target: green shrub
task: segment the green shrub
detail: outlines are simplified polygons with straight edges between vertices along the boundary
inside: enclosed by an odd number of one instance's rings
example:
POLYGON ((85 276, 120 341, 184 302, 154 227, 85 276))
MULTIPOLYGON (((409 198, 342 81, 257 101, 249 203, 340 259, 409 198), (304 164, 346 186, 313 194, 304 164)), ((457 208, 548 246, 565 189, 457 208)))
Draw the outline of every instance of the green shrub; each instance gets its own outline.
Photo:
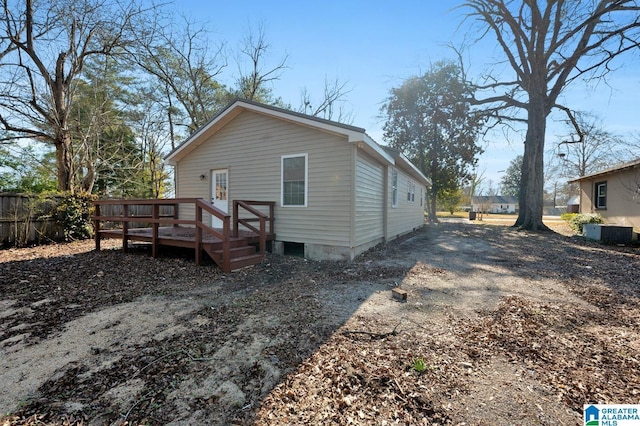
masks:
POLYGON ((61 201, 57 209, 56 219, 62 225, 65 239, 67 241, 71 241, 91 238, 93 234, 93 230, 91 220, 91 209, 93 208, 91 202, 94 197, 90 194, 84 193, 64 193, 62 197, 61 201))
POLYGON ((415 358, 411 364, 411 368, 419 373, 423 373, 427 369, 427 365, 425 359, 423 358, 415 358))
POLYGON ((582 235, 583 233, 583 228, 585 224, 599 224, 604 223, 603 217, 598 214, 591 213, 583 214, 571 213, 567 213, 560 216, 563 220, 567 221, 575 233, 582 235))

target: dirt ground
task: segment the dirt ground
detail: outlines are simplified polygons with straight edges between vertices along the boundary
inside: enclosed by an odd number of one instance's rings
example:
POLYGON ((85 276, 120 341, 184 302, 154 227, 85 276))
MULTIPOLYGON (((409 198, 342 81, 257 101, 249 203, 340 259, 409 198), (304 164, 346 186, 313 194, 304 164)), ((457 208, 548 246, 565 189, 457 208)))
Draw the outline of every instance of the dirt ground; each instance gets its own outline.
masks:
POLYGON ((191 254, 172 252, 153 260, 144 246, 123 255, 117 242, 103 242, 104 250, 96 253, 91 242, 0 250, 0 425, 90 425, 367 424, 512 425, 517 424, 580 425, 584 403, 637 403, 640 395, 640 250, 636 247, 603 246, 572 236, 559 224, 559 233, 529 234, 503 226, 455 220, 431 226, 371 251, 352 262, 318 262, 270 254, 262 264, 226 275, 212 265, 196 268, 191 254), (396 285, 407 292, 407 302, 395 301, 391 292, 396 285))

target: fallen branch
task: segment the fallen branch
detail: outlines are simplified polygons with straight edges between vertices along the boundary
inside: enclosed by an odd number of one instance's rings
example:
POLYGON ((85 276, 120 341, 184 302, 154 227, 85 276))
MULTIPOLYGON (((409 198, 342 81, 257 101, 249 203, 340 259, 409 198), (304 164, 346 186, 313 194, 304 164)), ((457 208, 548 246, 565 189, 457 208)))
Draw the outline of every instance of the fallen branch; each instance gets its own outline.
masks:
POLYGON ((385 333, 381 333, 365 331, 347 330, 343 331, 342 333, 343 335, 360 334, 367 335, 373 338, 375 338, 382 339, 392 335, 396 335, 399 333, 397 329, 401 323, 400 321, 393 329, 392 331, 385 333))
POLYGON ((403 389, 400 385, 399 382, 398 382, 396 377, 393 377, 393 380, 395 384, 403 395, 405 395, 405 393, 403 389))

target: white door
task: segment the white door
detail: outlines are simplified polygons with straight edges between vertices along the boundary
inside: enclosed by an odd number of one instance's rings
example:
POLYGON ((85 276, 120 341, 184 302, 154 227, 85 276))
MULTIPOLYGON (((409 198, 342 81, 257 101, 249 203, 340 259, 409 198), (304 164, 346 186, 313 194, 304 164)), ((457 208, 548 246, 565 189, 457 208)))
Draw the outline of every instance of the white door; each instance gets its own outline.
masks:
MULTIPOLYGON (((212 184, 211 192, 212 194, 212 205, 226 213, 229 211, 228 200, 228 169, 221 169, 219 170, 212 170, 211 174, 212 176, 211 180, 212 184)), ((222 221, 216 217, 212 216, 211 226, 214 228, 222 228, 222 221)))

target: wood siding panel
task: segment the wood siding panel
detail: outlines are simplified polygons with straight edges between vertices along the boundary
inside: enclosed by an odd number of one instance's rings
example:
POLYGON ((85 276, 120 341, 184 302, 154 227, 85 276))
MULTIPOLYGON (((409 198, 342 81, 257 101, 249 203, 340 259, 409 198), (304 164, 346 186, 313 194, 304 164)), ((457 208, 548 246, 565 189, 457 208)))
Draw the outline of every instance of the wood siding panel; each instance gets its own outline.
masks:
POLYGON ((355 216, 356 246, 384 237, 384 170, 382 166, 359 151, 356 163, 356 194, 355 198, 356 204, 355 216))
POLYGON ((349 246, 350 211, 352 196, 350 187, 351 179, 350 153, 353 147, 342 137, 252 112, 243 112, 212 137, 205 141, 176 165, 177 197, 210 197, 210 170, 225 168, 229 169, 229 200, 243 200, 275 201, 275 232, 278 240, 304 243, 349 246), (308 207, 281 207, 281 155, 308 154, 308 207), (204 173, 208 178, 203 182, 198 177, 204 173))
POLYGON ((391 182, 392 176, 392 167, 390 167, 387 176, 389 187, 388 201, 387 206, 388 210, 386 239, 393 239, 400 235, 407 233, 424 224, 424 199, 421 203, 421 188, 423 197, 425 188, 402 171, 398 169, 398 200, 397 207, 392 207, 392 186, 391 182), (411 202, 407 200, 408 181, 415 183, 415 201, 411 202))

